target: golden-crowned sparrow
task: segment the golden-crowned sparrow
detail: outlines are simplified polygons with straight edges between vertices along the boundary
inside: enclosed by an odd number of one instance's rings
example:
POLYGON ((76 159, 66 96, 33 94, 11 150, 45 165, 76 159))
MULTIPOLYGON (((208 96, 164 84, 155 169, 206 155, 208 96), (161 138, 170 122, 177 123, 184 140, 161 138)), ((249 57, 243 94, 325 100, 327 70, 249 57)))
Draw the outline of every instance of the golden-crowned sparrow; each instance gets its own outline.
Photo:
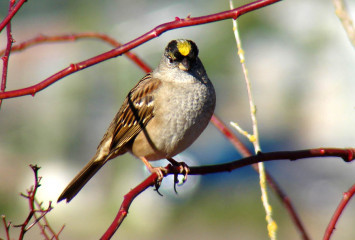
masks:
POLYGON ((179 39, 171 41, 167 46, 158 67, 141 79, 135 87, 129 92, 120 109, 114 118, 102 139, 93 158, 77 175, 69 184, 58 198, 58 202, 65 199, 69 202, 102 166, 111 159, 128 152, 141 159, 147 166, 150 171, 155 171, 148 161, 163 159, 169 159, 183 151, 193 143, 206 127, 214 111, 216 98, 214 89, 198 56, 198 49, 195 43, 190 40, 179 39))

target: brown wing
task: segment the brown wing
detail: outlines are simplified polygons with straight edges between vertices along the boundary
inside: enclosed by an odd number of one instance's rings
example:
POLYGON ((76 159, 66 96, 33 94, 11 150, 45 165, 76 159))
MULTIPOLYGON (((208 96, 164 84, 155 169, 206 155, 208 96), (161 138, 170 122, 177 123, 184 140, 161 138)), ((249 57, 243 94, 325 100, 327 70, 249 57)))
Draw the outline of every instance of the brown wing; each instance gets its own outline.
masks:
POLYGON ((139 81, 137 85, 130 91, 120 109, 114 118, 101 142, 98 147, 98 151, 103 145, 105 145, 108 139, 112 139, 111 142, 109 151, 106 160, 110 159, 127 151, 126 146, 147 124, 153 117, 154 102, 153 91, 159 87, 162 82, 158 79, 152 78, 152 74, 149 73, 139 81))

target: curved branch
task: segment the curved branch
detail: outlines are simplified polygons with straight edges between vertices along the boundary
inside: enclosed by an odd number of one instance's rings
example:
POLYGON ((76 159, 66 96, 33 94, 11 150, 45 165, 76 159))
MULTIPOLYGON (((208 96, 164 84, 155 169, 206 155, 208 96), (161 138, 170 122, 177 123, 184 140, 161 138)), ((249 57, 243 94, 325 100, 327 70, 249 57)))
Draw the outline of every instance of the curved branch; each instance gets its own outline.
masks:
POLYGON ((282 0, 259 0, 232 10, 222 12, 210 15, 192 18, 188 17, 184 19, 176 18, 174 21, 159 25, 152 30, 133 40, 119 47, 84 61, 77 63, 70 64, 70 66, 58 72, 39 83, 22 89, 9 91, 0 93, 0 99, 5 99, 28 95, 34 96, 35 94, 51 85, 60 79, 73 73, 94 65, 98 63, 118 56, 158 36, 167 31, 174 29, 191 26, 204 24, 233 18, 233 20, 246 13, 272 4, 282 0))
POLYGON ((158 178, 158 175, 155 173, 153 173, 145 180, 140 184, 134 188, 127 194, 125 196, 117 215, 116 216, 114 220, 108 229, 100 239, 103 240, 110 239, 119 227, 127 215, 128 214, 128 210, 130 206, 133 201, 138 195, 149 187, 154 186, 154 185, 158 178))
MULTIPOLYGON (((319 157, 340 157, 346 162, 352 162, 355 158, 355 148, 344 149, 334 148, 320 148, 316 149, 311 149, 295 151, 284 151, 264 153, 260 153, 256 155, 231 162, 222 164, 196 167, 190 167, 188 175, 200 175, 223 172, 229 172, 235 169, 261 162, 276 160, 289 160, 293 161, 301 159, 319 157)), ((122 203, 119 211, 114 220, 101 239, 103 240, 110 239, 116 231, 125 218, 132 202, 139 194, 151 186, 154 186, 158 178, 157 174, 155 172, 135 188, 131 190, 128 194, 126 194, 122 203)), ((180 166, 173 166, 169 164, 164 172, 165 176, 172 174, 180 174, 181 172, 180 166)))
MULTIPOLYGON (((20 43, 12 46, 11 51, 16 52, 24 50, 30 47, 44 43, 49 43, 53 42, 57 43, 59 42, 76 41, 82 39, 100 39, 104 41, 112 46, 116 48, 121 46, 122 44, 117 41, 113 38, 105 34, 98 33, 94 32, 86 32, 82 33, 69 34, 59 35, 55 35, 51 36, 41 35, 20 43)), ((124 53, 127 57, 146 72, 150 72, 151 70, 149 66, 146 63, 133 53, 128 51, 128 52, 124 53)), ((5 54, 6 49, 0 51, 0 56, 5 54)))
POLYGON ((340 216, 343 212, 344 209, 347 205, 352 197, 355 193, 355 183, 347 192, 343 193, 343 197, 341 201, 338 206, 338 207, 335 211, 327 228, 324 235, 323 240, 329 240, 335 228, 335 226, 338 221, 340 216))

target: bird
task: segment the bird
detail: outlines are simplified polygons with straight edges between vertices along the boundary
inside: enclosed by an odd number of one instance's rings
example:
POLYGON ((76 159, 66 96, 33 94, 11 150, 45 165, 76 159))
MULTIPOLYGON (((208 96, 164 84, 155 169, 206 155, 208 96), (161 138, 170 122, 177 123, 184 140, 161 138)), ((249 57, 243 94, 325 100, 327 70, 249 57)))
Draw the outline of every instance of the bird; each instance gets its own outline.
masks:
POLYGON ((128 93, 122 105, 110 124, 100 143, 94 156, 66 187, 58 198, 58 202, 66 199, 67 203, 71 201, 91 178, 110 160, 127 152, 142 160, 151 173, 160 169, 151 167, 150 161, 166 159, 175 164, 173 157, 188 148, 200 135, 207 126, 213 114, 216 103, 216 95, 215 90, 198 55, 199 50, 194 41, 186 39, 177 39, 169 42, 165 49, 157 68, 144 76, 128 93))

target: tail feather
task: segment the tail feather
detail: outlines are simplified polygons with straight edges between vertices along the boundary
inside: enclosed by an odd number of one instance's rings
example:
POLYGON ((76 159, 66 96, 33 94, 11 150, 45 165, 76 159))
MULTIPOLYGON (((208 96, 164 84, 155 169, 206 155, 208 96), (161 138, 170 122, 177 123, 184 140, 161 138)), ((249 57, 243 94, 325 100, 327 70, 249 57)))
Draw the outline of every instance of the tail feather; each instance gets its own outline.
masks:
POLYGON ((66 199, 67 203, 71 201, 76 195, 84 186, 95 174, 95 173, 107 162, 103 160, 99 161, 98 162, 96 158, 93 158, 76 176, 63 191, 59 197, 57 201, 58 202, 62 201, 62 200, 66 199))

